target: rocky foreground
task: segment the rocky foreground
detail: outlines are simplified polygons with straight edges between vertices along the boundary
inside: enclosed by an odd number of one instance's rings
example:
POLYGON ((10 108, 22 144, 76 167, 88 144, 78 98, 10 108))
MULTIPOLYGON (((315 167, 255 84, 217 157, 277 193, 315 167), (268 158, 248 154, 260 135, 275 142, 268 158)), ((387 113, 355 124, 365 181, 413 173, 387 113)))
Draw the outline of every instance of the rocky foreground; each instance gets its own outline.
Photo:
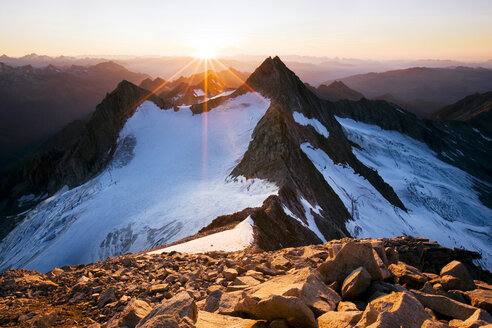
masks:
POLYGON ((5 327, 200 327, 242 327, 473 327, 492 326, 492 278, 489 272, 483 271, 471 262, 480 255, 469 251, 445 248, 423 238, 399 237, 400 238, 359 240, 349 239, 335 240, 324 244, 264 252, 243 251, 230 253, 184 254, 174 252, 157 255, 139 254, 127 255, 92 264, 56 268, 46 274, 24 270, 8 270, 0 276, 0 326, 5 327))

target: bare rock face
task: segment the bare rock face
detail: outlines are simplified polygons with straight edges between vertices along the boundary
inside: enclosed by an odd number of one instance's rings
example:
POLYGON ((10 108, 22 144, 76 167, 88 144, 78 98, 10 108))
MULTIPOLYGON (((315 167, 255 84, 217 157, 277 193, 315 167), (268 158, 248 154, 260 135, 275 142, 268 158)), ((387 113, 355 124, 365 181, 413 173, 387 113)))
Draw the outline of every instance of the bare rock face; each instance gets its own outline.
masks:
POLYGON ((109 287, 104 293, 100 295, 98 306, 101 307, 102 307, 106 304, 115 300, 116 299, 114 287, 109 287))
POLYGON ((483 310, 480 309, 476 311, 470 317, 463 321, 461 320, 457 320, 457 319, 449 321, 450 327, 469 328, 482 327, 486 326, 489 327, 492 323, 492 318, 490 314, 483 310))
POLYGON ((337 307, 337 311, 340 312, 355 311, 359 311, 359 310, 355 304, 351 302, 346 301, 342 301, 338 303, 337 307))
POLYGON ((195 302, 188 292, 184 291, 178 294, 174 297, 165 301, 156 307, 138 323, 137 328, 161 327, 159 326, 166 327, 162 322, 173 325, 175 320, 178 324, 182 324, 181 321, 186 317, 190 319, 194 324, 197 320, 198 310, 195 302))
POLYGON ((354 327, 358 323, 362 316, 363 312, 361 311, 354 311, 342 312, 330 311, 318 317, 318 322, 319 328, 327 328, 350 327, 354 327))
POLYGON ((317 328, 317 323, 314 314, 299 298, 292 296, 272 295, 264 299, 260 299, 247 296, 240 302, 236 308, 238 311, 246 313, 255 318, 271 321, 278 319, 285 319, 291 326, 302 328, 317 328))
POLYGON ((389 266, 389 270, 398 278, 398 282, 402 284, 407 284, 410 286, 418 287, 419 288, 424 285, 427 280, 427 277, 421 273, 418 269, 403 262, 398 262, 398 264, 393 264, 389 266))
POLYGON ((451 327, 447 324, 437 320, 433 319, 428 319, 423 323, 421 328, 448 328, 451 327))
POLYGON ((241 291, 238 291, 234 292, 228 292, 223 294, 220 299, 218 306, 218 310, 217 310, 219 314, 227 314, 225 315, 237 313, 236 308, 236 307, 239 302, 242 298, 242 293, 241 291))
POLYGON ((237 276, 238 274, 237 270, 236 270, 232 268, 227 268, 229 269, 225 269, 222 273, 223 275, 226 280, 230 281, 234 280, 237 276))
POLYGON ((492 290, 482 289, 474 289, 476 290, 466 292, 467 297, 469 298, 472 306, 478 307, 483 309, 489 312, 490 313, 492 313, 492 290))
POLYGON ((434 295, 428 294, 418 291, 411 291, 415 296, 424 306, 429 308, 436 312, 449 317, 461 320, 465 320, 471 316, 478 309, 474 307, 454 300, 445 296, 441 295, 434 295))
POLYGON ((142 300, 132 299, 125 307, 122 312, 117 314, 107 323, 106 322, 105 328, 115 328, 125 326, 129 328, 133 328, 146 316, 151 312, 152 308, 148 303, 142 300))
POLYGON ((152 309, 150 305, 146 302, 141 300, 131 300, 128 304, 123 311, 122 316, 121 324, 130 328, 134 328, 143 318, 149 314, 152 309))
POLYGON ((358 323, 356 327, 365 327, 369 326, 374 327, 397 327, 420 328, 424 321, 430 318, 418 300, 408 292, 403 292, 401 293, 394 293, 377 299, 369 303, 363 314, 362 318, 358 323))
POLYGON ((349 242, 344 244, 334 257, 327 259, 324 263, 320 265, 318 269, 324 278, 325 282, 332 282, 336 281, 341 283, 351 272, 361 266, 365 267, 373 280, 379 280, 384 279, 380 268, 375 256, 376 255, 371 244, 362 242, 349 242))
POLYGON ((254 328, 267 327, 266 324, 256 320, 246 319, 230 316, 213 313, 211 313, 204 311, 198 311, 198 319, 195 325, 198 328, 216 328, 220 327, 249 328, 254 328))
POLYGON ((341 291, 343 299, 349 299, 354 298, 365 292, 368 287, 370 286, 371 282, 371 276, 364 267, 360 267, 351 272, 344 281, 342 287, 341 291))
POLYGON ((452 290, 456 289, 461 290, 471 290, 476 288, 472 278, 468 270, 464 264, 458 261, 452 261, 442 268, 440 273, 441 279, 441 283, 446 290, 452 290))

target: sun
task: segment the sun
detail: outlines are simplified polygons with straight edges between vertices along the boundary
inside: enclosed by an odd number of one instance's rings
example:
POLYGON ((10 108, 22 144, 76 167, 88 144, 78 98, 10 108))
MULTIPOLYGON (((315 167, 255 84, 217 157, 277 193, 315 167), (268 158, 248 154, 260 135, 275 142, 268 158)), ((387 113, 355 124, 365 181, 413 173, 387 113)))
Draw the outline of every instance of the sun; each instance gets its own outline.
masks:
POLYGON ((211 45, 205 44, 197 48, 196 58, 197 57, 201 59, 210 59, 214 57, 215 56, 215 52, 213 47, 211 45))

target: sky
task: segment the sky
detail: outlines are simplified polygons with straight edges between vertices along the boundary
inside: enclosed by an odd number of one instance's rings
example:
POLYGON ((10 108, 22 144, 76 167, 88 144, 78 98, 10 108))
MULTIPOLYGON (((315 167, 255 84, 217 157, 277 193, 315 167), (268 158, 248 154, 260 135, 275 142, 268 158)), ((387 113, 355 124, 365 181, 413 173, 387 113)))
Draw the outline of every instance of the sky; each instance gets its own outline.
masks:
POLYGON ((20 56, 31 53, 50 55, 195 55, 203 49, 212 47, 217 56, 226 56, 239 54, 256 55, 298 55, 374 59, 430 59, 483 60, 492 59, 492 0, 486 0, 373 0, 295 0, 201 1, 181 0, 177 1, 155 0, 86 0, 82 1, 60 0, 0 0, 0 52, 12 56, 20 56))

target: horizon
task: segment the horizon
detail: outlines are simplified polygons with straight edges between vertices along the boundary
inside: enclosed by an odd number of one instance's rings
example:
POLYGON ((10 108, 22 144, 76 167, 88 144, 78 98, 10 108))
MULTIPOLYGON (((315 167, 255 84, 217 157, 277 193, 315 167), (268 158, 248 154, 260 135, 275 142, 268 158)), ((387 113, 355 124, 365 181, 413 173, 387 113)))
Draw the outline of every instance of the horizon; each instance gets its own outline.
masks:
MULTIPOLYGON (((469 60, 449 57, 435 58, 431 57, 403 58, 392 58, 384 59, 357 57, 322 56, 290 54, 239 54, 229 55, 214 55, 213 58, 218 59, 234 59, 240 61, 250 61, 263 60, 269 57, 273 57, 277 56, 286 61, 295 62, 296 60, 301 63, 312 63, 312 60, 325 60, 380 62, 390 63, 393 62, 417 62, 424 61, 447 62, 453 62, 469 64, 478 64, 492 61, 492 56, 481 59, 471 59, 469 60)), ((173 55, 161 54, 149 54, 145 55, 127 54, 121 54, 117 55, 111 54, 81 54, 77 55, 55 54, 52 55, 41 53, 32 52, 21 55, 13 55, 6 53, 1 53, 0 57, 5 56, 14 59, 20 59, 31 56, 46 57, 56 59, 60 57, 78 59, 91 59, 118 60, 132 59, 159 58, 197 58, 196 55, 177 54, 173 55)))
POLYGON ((195 57, 205 49, 220 58, 244 56, 261 56, 266 53, 274 53, 280 56, 304 56, 322 58, 344 58, 383 61, 400 60, 422 60, 485 61, 492 59, 492 26, 489 18, 492 14, 492 2, 481 0, 469 2, 440 0, 429 3, 421 0, 406 4, 383 0, 371 4, 354 0, 342 4, 333 2, 315 1, 300 4, 293 1, 263 3, 254 1, 246 6, 230 4, 224 1, 216 1, 212 4, 193 1, 186 1, 178 3, 162 3, 152 0, 137 4, 129 1, 98 3, 92 0, 81 3, 52 0, 42 3, 23 0, 13 3, 6 3, 0 15, 0 42, 3 46, 2 52, 12 57, 19 57, 33 53, 51 56, 89 57, 98 56, 184 56, 195 57))

